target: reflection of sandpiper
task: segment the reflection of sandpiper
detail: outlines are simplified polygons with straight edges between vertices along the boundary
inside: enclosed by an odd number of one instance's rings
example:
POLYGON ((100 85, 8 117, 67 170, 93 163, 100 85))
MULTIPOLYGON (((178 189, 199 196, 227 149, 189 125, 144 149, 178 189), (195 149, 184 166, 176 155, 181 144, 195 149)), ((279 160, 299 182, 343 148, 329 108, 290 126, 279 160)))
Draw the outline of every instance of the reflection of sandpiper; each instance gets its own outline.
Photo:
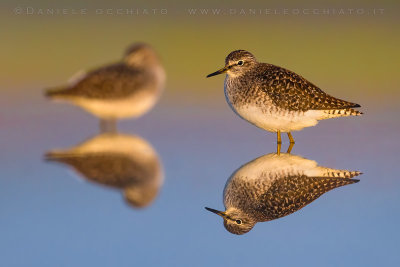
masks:
POLYGON ((68 85, 47 90, 46 95, 53 99, 60 100, 65 100, 81 107, 102 119, 103 123, 108 121, 113 123, 118 119, 140 116, 151 109, 157 101, 165 83, 165 72, 154 50, 148 44, 135 44, 128 48, 122 61, 114 64, 109 65, 84 73, 77 75, 68 85))
POLYGON ((255 57, 251 53, 244 50, 238 50, 230 53, 226 58, 225 63, 225 67, 207 76, 208 77, 227 72, 224 88, 226 97, 230 106, 237 115, 260 128, 277 133, 277 143, 281 143, 281 132, 287 132, 291 144, 295 142, 290 131, 297 131, 317 124, 319 120, 348 116, 360 116, 362 113, 354 109, 361 106, 360 105, 342 100, 331 96, 325 93, 319 88, 299 75, 286 69, 270 64, 258 62, 255 57))
POLYGON ((225 227, 229 232, 240 235, 249 232, 257 222, 262 222, 277 219, 297 211, 332 189, 357 182, 360 181, 352 178, 361 174, 359 171, 353 171, 332 169, 320 166, 314 161, 290 154, 284 154, 278 155, 274 153, 262 156, 244 165, 234 172, 225 185, 224 194, 224 203, 226 210, 224 212, 208 208, 206 209, 219 215, 223 218, 225 227))
POLYGON ((126 199, 129 204, 135 207, 144 207, 149 205, 157 196, 163 180, 163 174, 161 164, 158 156, 152 146, 142 139, 136 136, 108 133, 99 135, 75 147, 63 150, 56 150, 48 152, 46 155, 47 160, 59 162, 68 165, 88 180, 108 186, 122 189, 126 199))

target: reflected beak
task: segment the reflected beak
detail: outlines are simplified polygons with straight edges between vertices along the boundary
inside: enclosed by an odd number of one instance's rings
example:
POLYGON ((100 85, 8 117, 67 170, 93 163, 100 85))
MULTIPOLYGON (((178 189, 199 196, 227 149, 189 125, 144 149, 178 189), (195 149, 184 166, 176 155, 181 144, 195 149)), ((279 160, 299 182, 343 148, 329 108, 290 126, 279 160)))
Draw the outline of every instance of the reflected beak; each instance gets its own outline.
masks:
POLYGON ((225 67, 217 71, 206 76, 207 78, 221 74, 226 72, 230 67, 231 66, 225 66, 225 67))
POLYGON ((224 218, 226 218, 226 216, 225 212, 219 211, 211 208, 205 207, 205 209, 218 215, 224 218))

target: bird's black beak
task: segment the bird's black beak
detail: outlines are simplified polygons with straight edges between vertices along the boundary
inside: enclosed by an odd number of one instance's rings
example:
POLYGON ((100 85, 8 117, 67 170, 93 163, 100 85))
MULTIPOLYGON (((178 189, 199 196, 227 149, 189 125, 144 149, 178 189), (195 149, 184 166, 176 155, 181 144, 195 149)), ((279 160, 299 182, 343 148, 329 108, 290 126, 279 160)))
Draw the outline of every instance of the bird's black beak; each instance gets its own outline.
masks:
POLYGON ((207 78, 221 74, 226 72, 230 67, 231 66, 225 66, 225 67, 217 71, 206 76, 207 78))
POLYGON ((226 218, 226 216, 225 212, 219 211, 211 208, 205 207, 205 209, 218 215, 224 218, 226 218))

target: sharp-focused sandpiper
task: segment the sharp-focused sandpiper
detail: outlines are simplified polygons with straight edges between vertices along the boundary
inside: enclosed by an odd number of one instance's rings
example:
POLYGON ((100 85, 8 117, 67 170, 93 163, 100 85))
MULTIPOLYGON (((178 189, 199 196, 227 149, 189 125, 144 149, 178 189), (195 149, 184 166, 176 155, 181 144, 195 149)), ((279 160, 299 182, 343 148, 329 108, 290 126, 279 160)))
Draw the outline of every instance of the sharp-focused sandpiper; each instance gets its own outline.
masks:
POLYGON ((46 95, 53 99, 60 100, 66 100, 82 108, 104 120, 113 120, 140 116, 151 109, 155 104, 159 97, 165 83, 165 72, 157 54, 152 47, 147 44, 139 43, 133 45, 127 49, 122 61, 101 67, 88 72, 84 72, 74 76, 67 85, 47 90, 46 95))
POLYGON ((111 133, 106 133, 94 137, 78 145, 71 148, 60 150, 54 150, 47 153, 45 157, 48 160, 62 163, 67 165, 88 180, 100 184, 115 188, 121 189, 127 202, 133 207, 140 208, 150 205, 157 196, 163 181, 163 172, 160 160, 158 154, 150 144, 140 137, 123 134, 111 133))
POLYGON ((353 109, 360 107, 360 105, 339 99, 328 95, 319 88, 299 75, 287 69, 270 64, 258 62, 253 54, 244 50, 237 50, 230 53, 226 58, 225 63, 225 67, 207 76, 209 77, 224 73, 227 73, 224 85, 225 96, 229 105, 238 116, 246 120, 260 128, 277 133, 277 142, 281 143, 280 132, 287 132, 291 144, 295 142, 290 132, 300 130, 304 128, 316 125, 319 120, 347 116, 357 116, 363 113, 353 109))
POLYGON ((219 215, 223 218, 225 228, 231 233, 240 235, 249 232, 257 222, 261 222, 268 221, 280 218, 290 214, 304 207, 325 193, 335 188, 346 185, 360 181, 352 178, 361 174, 360 172, 334 169, 318 166, 317 162, 297 156, 289 154, 280 154, 272 153, 260 157, 244 165, 234 172, 226 183, 224 191, 224 204, 226 211, 220 211, 206 207, 207 210, 219 215))

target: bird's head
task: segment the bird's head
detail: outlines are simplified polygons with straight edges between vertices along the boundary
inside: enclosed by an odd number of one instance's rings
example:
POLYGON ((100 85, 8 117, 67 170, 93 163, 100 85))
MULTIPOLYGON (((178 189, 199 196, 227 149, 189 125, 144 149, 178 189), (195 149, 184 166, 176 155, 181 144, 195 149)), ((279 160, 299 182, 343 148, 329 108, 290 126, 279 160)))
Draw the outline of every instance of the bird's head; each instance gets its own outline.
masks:
POLYGON ((224 219, 224 226, 229 232, 237 235, 241 235, 246 233, 250 231, 254 226, 257 222, 252 218, 240 210, 236 209, 228 209, 228 210, 224 212, 209 208, 206 207, 206 211, 207 210, 216 214, 220 216, 224 219))
POLYGON ((237 50, 232 52, 226 57, 225 62, 225 67, 215 72, 208 75, 207 77, 211 77, 219 74, 226 73, 229 75, 227 76, 235 77, 240 76, 245 73, 249 70, 253 68, 257 63, 257 61, 254 55, 247 51, 243 50, 237 50))
POLYGON ((157 54, 151 46, 145 43, 136 43, 127 48, 127 49, 124 55, 124 60, 127 65, 138 68, 149 68, 153 67, 158 64, 159 64, 159 59, 157 54))

